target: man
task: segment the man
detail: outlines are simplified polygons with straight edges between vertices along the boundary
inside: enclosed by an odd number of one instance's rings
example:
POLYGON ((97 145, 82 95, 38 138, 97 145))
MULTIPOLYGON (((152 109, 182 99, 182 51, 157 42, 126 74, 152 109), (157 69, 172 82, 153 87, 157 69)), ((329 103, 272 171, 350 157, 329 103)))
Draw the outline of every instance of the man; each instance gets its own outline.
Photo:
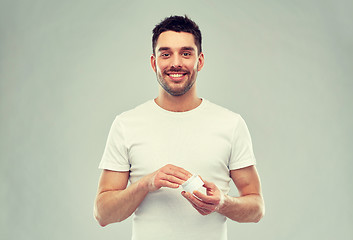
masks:
POLYGON ((255 160, 250 137, 246 124, 239 115, 198 97, 196 93, 196 74, 203 68, 204 60, 201 45, 201 33, 197 25, 185 16, 170 16, 156 26, 153 31, 153 54, 150 62, 160 85, 158 97, 118 116, 113 123, 108 137, 107 144, 100 165, 102 173, 95 205, 95 216, 101 226, 122 221, 134 213, 132 239, 227 239, 226 218, 241 222, 258 222, 264 214, 264 204, 261 192, 260 182, 255 166, 255 160), (182 191, 180 186, 194 174, 198 174, 203 179, 205 192, 197 191, 191 193, 182 191), (228 196, 230 180, 233 180, 239 192, 239 197, 228 196))

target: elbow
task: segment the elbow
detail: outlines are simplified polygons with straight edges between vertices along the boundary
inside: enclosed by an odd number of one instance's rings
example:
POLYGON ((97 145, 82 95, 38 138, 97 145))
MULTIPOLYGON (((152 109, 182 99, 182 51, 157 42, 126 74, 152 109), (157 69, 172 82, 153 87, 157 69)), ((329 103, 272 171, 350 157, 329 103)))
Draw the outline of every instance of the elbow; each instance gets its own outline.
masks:
POLYGON ((112 223, 117 223, 122 221, 125 219, 117 219, 113 221, 108 221, 108 220, 103 218, 96 215, 95 214, 95 218, 100 226, 103 227, 104 227, 112 223))
POLYGON ((99 213, 96 207, 94 209, 94 217, 98 223, 101 227, 104 227, 109 224, 107 223, 106 223, 99 213))
POLYGON ((108 225, 108 224, 104 222, 97 219, 98 222, 101 227, 104 227, 108 225))
POLYGON ((101 227, 104 227, 114 222, 120 222, 120 220, 112 221, 111 221, 107 218, 103 217, 97 213, 95 212, 94 216, 96 220, 101 227))
POLYGON ((260 222, 260 221, 264 216, 264 212, 259 213, 254 219, 253 222, 256 223, 260 222))
POLYGON ((99 209, 98 204, 97 206, 97 201, 94 206, 94 210, 93 213, 94 217, 100 226, 103 227, 107 226, 110 223, 106 220, 108 219, 104 217, 99 209))
POLYGON ((103 227, 107 226, 109 224, 103 220, 103 219, 96 215, 95 214, 95 218, 100 226, 103 227))
POLYGON ((126 219, 124 218, 116 218, 112 219, 112 217, 108 215, 104 215, 99 209, 96 205, 94 208, 94 217, 98 223, 101 227, 104 227, 112 223, 119 222, 120 222, 126 219))
POLYGON ((258 223, 265 215, 265 208, 264 203, 262 200, 261 204, 258 205, 257 213, 255 217, 253 222, 256 223, 258 223))

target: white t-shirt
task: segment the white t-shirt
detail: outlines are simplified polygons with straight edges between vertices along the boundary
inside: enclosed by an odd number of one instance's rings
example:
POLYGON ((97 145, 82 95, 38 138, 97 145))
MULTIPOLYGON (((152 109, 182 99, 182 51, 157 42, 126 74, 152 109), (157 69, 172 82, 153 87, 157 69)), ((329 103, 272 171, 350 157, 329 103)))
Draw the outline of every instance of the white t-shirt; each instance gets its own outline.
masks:
MULTIPOLYGON (((215 104, 203 99, 201 104, 195 109, 185 112, 172 112, 164 110, 151 100, 131 110, 118 115, 112 125, 108 138, 106 146, 99 168, 117 171, 130 171, 130 182, 134 183, 144 176, 153 172, 167 164, 171 164, 181 167, 194 174, 200 175, 205 180, 216 184, 226 195, 229 191, 230 171, 256 164, 250 136, 247 126, 241 116, 215 104)), ((162 188, 154 192, 149 193, 134 213, 132 237, 133 240, 162 239, 175 240, 186 239, 214 239, 220 240, 227 239, 226 217, 215 212, 206 216, 199 214, 181 194, 182 188, 177 189, 162 188)))

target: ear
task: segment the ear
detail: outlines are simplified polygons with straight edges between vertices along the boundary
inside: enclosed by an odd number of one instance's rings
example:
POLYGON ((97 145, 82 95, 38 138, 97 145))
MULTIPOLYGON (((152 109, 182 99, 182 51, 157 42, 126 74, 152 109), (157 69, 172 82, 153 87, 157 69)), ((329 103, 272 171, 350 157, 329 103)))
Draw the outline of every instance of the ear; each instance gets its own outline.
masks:
POLYGON ((198 71, 199 71, 203 68, 204 64, 204 54, 201 52, 199 56, 198 63, 198 71))
POLYGON ((150 62, 151 60, 151 66, 154 72, 156 72, 156 58, 154 54, 152 54, 151 57, 150 62))

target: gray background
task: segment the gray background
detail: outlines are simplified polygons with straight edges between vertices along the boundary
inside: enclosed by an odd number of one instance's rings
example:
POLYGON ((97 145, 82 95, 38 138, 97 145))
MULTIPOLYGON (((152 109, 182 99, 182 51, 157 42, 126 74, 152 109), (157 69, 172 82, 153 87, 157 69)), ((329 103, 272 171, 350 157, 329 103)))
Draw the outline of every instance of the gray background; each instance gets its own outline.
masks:
POLYGON ((259 224, 240 224, 229 221, 229 239, 352 239, 353 234, 352 151, 352 79, 353 8, 352 1, 315 0, 269 1, 68 1, 15 1, 0 1, 0 188, 0 239, 129 239, 131 232, 131 220, 101 228, 94 220, 92 210, 100 171, 97 169, 111 123, 116 115, 156 96, 158 87, 149 60, 151 52, 151 29, 164 17, 174 14, 187 14, 199 24, 204 38, 205 67, 198 76, 199 95, 241 114, 247 122, 252 136, 267 207, 265 217, 259 224))

